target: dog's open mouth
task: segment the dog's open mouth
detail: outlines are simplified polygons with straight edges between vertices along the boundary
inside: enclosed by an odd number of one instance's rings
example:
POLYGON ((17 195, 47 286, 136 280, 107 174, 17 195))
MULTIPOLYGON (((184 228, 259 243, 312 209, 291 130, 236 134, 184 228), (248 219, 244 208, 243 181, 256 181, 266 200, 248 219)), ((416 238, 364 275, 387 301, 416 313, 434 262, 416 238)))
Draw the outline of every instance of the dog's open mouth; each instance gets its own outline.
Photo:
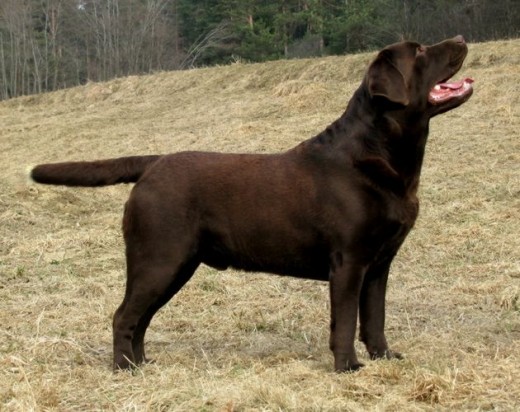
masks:
POLYGON ((441 82, 435 85, 435 86, 430 92, 428 96, 429 102, 433 104, 438 104, 443 103, 454 98, 459 98, 471 94, 472 90, 472 83, 475 81, 471 78, 466 78, 460 81, 448 82, 441 82))

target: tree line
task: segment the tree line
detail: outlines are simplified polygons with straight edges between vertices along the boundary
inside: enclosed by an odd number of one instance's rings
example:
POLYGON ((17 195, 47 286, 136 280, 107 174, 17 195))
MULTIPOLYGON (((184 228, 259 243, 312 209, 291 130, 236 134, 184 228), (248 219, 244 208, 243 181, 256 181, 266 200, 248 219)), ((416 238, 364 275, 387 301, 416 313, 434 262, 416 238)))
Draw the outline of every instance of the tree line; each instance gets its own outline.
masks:
POLYGON ((166 70, 179 70, 203 65, 224 64, 234 61, 256 61, 350 53, 378 48, 401 39, 414 39, 428 44, 461 33, 471 42, 518 37, 520 33, 520 8, 517 0, 288 0, 271 1, 251 0, 0 0, 0 99, 70 87, 92 81, 102 81, 117 77, 166 70))

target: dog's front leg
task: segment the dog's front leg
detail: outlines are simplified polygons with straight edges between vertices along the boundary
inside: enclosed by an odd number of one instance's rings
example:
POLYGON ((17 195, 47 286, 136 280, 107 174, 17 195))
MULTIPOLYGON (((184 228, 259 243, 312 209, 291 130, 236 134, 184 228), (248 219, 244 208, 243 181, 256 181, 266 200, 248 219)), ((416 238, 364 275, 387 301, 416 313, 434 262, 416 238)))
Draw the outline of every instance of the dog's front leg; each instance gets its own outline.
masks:
POLYGON ((402 359, 402 355, 389 349, 384 331, 385 323, 385 301, 387 282, 390 266, 393 257, 392 255, 389 259, 368 269, 364 279, 360 297, 359 307, 360 311, 359 315, 360 321, 360 340, 365 344, 371 359, 377 359, 381 358, 392 359, 402 359))
POLYGON ((358 361, 354 346, 357 321, 359 298, 364 276, 366 270, 366 266, 350 259, 350 257, 340 252, 335 252, 331 258, 330 273, 331 323, 330 348, 333 352, 335 369, 338 372, 345 372, 354 371, 364 366, 363 364, 358 361))

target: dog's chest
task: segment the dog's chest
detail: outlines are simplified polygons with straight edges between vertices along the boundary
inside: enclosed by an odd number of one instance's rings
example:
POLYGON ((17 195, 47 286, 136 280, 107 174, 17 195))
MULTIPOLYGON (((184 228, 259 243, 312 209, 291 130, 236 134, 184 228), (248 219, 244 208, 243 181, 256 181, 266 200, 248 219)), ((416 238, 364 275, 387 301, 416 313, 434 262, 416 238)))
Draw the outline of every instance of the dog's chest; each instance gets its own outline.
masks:
POLYGON ((419 207, 419 203, 417 197, 415 196, 403 199, 397 199, 391 202, 387 210, 388 214, 383 225, 386 229, 381 237, 382 243, 382 250, 383 254, 395 252, 399 248, 414 225, 418 215, 419 207))
POLYGON ((415 222, 417 218, 419 210, 419 202, 417 197, 414 193, 414 195, 410 195, 402 199, 395 200, 392 209, 392 214, 393 219, 397 220, 402 225, 411 229, 415 222))

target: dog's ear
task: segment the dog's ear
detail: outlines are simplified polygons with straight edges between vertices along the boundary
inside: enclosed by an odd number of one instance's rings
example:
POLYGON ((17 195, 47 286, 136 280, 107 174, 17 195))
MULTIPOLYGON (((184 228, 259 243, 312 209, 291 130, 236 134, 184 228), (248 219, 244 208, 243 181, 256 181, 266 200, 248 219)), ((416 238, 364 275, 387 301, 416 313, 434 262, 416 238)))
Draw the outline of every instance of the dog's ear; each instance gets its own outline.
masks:
POLYGON ((369 67, 367 77, 368 85, 368 89, 371 96, 381 96, 392 102, 407 106, 409 103, 409 95, 404 77, 400 70, 394 65, 388 51, 384 49, 377 57, 369 67))

